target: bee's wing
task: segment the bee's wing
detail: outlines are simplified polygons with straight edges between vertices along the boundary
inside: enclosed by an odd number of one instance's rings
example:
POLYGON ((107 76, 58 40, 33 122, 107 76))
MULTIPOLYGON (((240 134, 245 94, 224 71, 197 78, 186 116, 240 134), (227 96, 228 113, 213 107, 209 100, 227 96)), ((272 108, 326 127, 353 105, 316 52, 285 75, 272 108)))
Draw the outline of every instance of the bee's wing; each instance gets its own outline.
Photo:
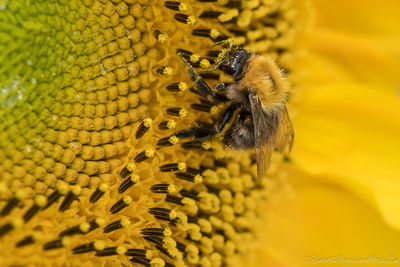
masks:
POLYGON ((270 166, 272 150, 274 149, 275 145, 275 140, 274 136, 276 132, 279 122, 279 118, 276 114, 272 113, 266 113, 263 108, 258 98, 254 94, 249 94, 250 105, 254 127, 255 148, 255 152, 257 164, 257 183, 261 183, 262 178, 264 174, 269 167, 270 166))
POLYGON ((292 124, 290 120, 286 106, 284 106, 280 115, 280 119, 276 135, 276 146, 279 152, 283 153, 288 146, 288 151, 292 150, 294 135, 294 130, 292 124))

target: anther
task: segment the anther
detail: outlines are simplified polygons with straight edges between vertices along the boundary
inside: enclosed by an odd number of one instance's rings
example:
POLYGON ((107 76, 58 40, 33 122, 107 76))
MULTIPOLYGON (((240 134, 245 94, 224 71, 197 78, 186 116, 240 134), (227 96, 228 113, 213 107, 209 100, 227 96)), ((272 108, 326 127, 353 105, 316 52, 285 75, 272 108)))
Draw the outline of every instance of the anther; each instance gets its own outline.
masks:
POLYGON ((220 0, 198 0, 196 1, 203 2, 216 2, 220 0))
POLYGON ((80 254, 95 251, 100 251, 104 249, 105 245, 103 241, 96 241, 88 243, 81 245, 80 245, 72 249, 73 254, 80 254))
POLYGON ((170 194, 175 192, 176 190, 176 189, 175 185, 171 184, 156 184, 151 187, 151 191, 154 193, 170 194))
POLYGON ((166 121, 162 121, 158 126, 159 129, 162 130, 174 129, 175 128, 177 123, 173 120, 168 120, 166 121))
POLYGON ((108 233, 119 229, 124 228, 130 225, 131 222, 128 219, 124 218, 122 219, 121 219, 111 223, 105 227, 104 227, 103 231, 104 233, 108 233))
POLYGON ((86 232, 88 233, 98 228, 99 227, 104 225, 105 223, 105 219, 100 217, 97 218, 89 222, 90 227, 88 231, 86 232))
POLYGON ((187 7, 186 4, 176 1, 165 1, 164 4, 167 8, 177 11, 179 11, 183 12, 187 11, 187 7))
POLYGON ((134 257, 141 258, 151 259, 153 256, 153 252, 151 250, 137 249, 128 249, 126 253, 125 254, 126 256, 130 256, 134 257))
POLYGON ((216 11, 205 11, 198 17, 203 18, 218 18, 218 16, 222 14, 222 12, 216 11))
POLYGON ((175 210, 172 210, 164 208, 151 208, 147 211, 151 214, 155 216, 155 218, 162 220, 171 221, 175 219, 176 219, 177 214, 175 210))
POLYGON ((56 190, 49 196, 47 198, 47 205, 43 208, 46 209, 52 205, 54 203, 63 195, 67 194, 68 190, 68 184, 64 182, 59 180, 56 186, 56 190))
POLYGON ((165 137, 158 140, 157 145, 158 146, 171 146, 177 144, 179 142, 179 138, 177 138, 177 137, 173 135, 174 136, 165 137))
POLYGON ((12 220, 12 221, 5 224, 1 226, 0 227, 0 237, 12 230, 19 227, 23 224, 23 222, 22 218, 16 218, 12 220))
POLYGON ((156 236, 165 237, 169 237, 173 234, 172 233, 169 229, 159 228, 142 228, 141 230, 141 234, 145 236, 156 236))
POLYGON ((25 222, 28 222, 41 208, 45 207, 47 203, 47 199, 46 197, 42 195, 39 195, 35 197, 35 202, 31 208, 24 214, 23 218, 25 222))
POLYGON ((59 237, 75 235, 76 234, 83 234, 87 233, 90 229, 90 224, 88 223, 82 223, 78 225, 76 225, 67 229, 63 231, 59 234, 59 237))
POLYGON ((151 118, 147 118, 143 120, 143 121, 139 126, 136 132, 136 136, 135 134, 136 139, 138 139, 142 137, 147 131, 151 126, 152 124, 152 120, 151 118))
POLYGON ((167 86, 167 90, 171 92, 182 92, 187 90, 188 88, 186 83, 184 82, 176 82, 178 83, 174 83, 167 86))
POLYGON ((71 240, 67 237, 63 237, 63 238, 58 239, 48 242, 43 245, 43 250, 49 250, 56 249, 68 246, 70 244, 71 240))
POLYGON ((186 111, 188 110, 181 108, 178 107, 174 108, 169 108, 166 110, 167 114, 174 116, 176 116, 182 118, 186 117, 188 112, 186 111))
POLYGON ((183 162, 179 162, 177 163, 173 163, 165 164, 159 167, 160 172, 168 172, 181 171, 185 171, 187 168, 185 163, 183 162))
POLYGON ((186 172, 187 173, 182 172, 178 172, 176 173, 175 174, 176 178, 192 182, 197 184, 202 182, 203 180, 202 176, 199 174, 194 174, 186 172))
POLYGON ((146 150, 141 152, 137 155, 136 156, 134 159, 135 162, 138 163, 143 161, 149 158, 150 158, 154 157, 155 153, 156 152, 152 149, 148 149, 146 150))
POLYGON ((211 109, 216 105, 205 104, 201 104, 195 103, 196 104, 191 104, 191 107, 196 110, 204 112, 211 113, 211 109))
POLYGON ((196 141, 191 141, 184 143, 181 144, 182 148, 187 149, 197 149, 208 150, 212 147, 211 146, 210 142, 206 141, 202 141, 194 140, 196 141))
POLYGON ((120 172, 120 177, 124 179, 130 175, 136 168, 135 164, 133 163, 128 163, 120 172))
POLYGON ((138 183, 139 179, 139 176, 137 175, 132 175, 127 179, 122 182, 118 189, 118 193, 121 194, 137 183, 138 183))
POLYGON ((9 214, 12 210, 14 208, 20 203, 20 201, 26 197, 26 193, 23 189, 17 191, 15 197, 12 197, 7 203, 1 211, 0 214, 0 216, 5 216, 9 214))
POLYGON ((71 204, 77 197, 77 196, 81 194, 82 188, 79 186, 77 185, 72 187, 74 188, 69 192, 67 194, 64 199, 59 208, 59 211, 62 212, 68 209, 71 204))
POLYGON ((41 239, 42 238, 42 234, 39 232, 35 232, 31 235, 27 236, 23 239, 17 243, 16 244, 15 246, 17 247, 21 247, 32 244, 37 241, 41 239))
POLYGON ((229 1, 225 6, 225 7, 230 8, 241 8, 242 3, 241 1, 237 1, 233 0, 235 1, 229 1))
POLYGON ((190 25, 194 25, 196 22, 196 20, 194 16, 189 16, 185 14, 179 13, 174 15, 175 20, 176 20, 185 24, 190 25))
POLYGON ((183 198, 175 196, 170 195, 166 195, 165 201, 169 202, 183 206, 185 205, 182 202, 183 198))
POLYGON ((163 33, 158 30, 155 30, 153 33, 154 35, 157 40, 158 41, 163 44, 164 43, 166 42, 168 38, 167 34, 163 33))
POLYGON ((140 264, 146 266, 146 267, 150 266, 150 261, 149 259, 141 258, 137 258, 133 257, 129 260, 132 262, 140 264))
POLYGON ((132 201, 132 198, 129 196, 125 196, 120 200, 115 203, 110 209, 110 212, 113 214, 117 213, 128 206, 132 201))
POLYGON ((109 185, 105 183, 102 183, 95 191, 90 197, 90 202, 93 203, 97 202, 105 193, 109 188, 109 185))
POLYGON ((190 198, 197 201, 199 200, 198 196, 198 192, 185 190, 186 189, 181 189, 179 192, 181 196, 185 197, 190 198))
POLYGON ((127 249, 123 246, 116 246, 114 247, 108 247, 103 249, 103 250, 95 252, 97 253, 94 255, 100 257, 105 256, 122 255, 123 255, 126 253, 127 249))
POLYGON ((171 76, 173 72, 172 68, 170 67, 162 66, 164 67, 161 67, 157 68, 157 73, 158 73, 167 77, 171 76))
POLYGON ((220 36, 220 32, 216 29, 212 28, 213 29, 196 29, 192 31, 192 34, 196 36, 205 37, 207 37, 215 40, 216 38, 220 36))

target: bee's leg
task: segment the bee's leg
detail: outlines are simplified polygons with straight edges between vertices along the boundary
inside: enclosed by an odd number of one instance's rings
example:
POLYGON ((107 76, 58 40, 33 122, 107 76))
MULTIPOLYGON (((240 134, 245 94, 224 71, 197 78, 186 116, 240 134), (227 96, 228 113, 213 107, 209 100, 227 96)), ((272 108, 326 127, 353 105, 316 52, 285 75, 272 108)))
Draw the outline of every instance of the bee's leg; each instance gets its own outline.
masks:
POLYGON ((224 95, 214 92, 210 87, 198 74, 191 65, 187 62, 182 53, 178 53, 179 57, 181 58, 185 65, 187 69, 189 75, 191 79, 195 84, 199 94, 205 97, 209 95, 215 99, 215 100, 222 101, 227 101, 228 99, 224 95))
POLYGON ((234 104, 228 107, 225 112, 217 127, 216 132, 218 133, 222 132, 222 131, 226 125, 232 117, 234 114, 235 109, 236 111, 237 106, 238 105, 234 104))

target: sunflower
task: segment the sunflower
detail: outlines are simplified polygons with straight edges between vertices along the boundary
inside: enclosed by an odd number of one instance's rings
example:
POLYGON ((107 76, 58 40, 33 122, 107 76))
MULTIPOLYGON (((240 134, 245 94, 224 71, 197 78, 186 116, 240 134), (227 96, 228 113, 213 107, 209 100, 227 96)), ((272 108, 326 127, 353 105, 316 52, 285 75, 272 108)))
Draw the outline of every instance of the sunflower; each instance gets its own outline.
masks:
MULTIPOLYGON (((364 173, 346 167, 346 161, 356 157, 333 145, 328 154, 321 144, 313 141, 319 139, 310 123, 326 127, 351 120, 325 120, 322 111, 332 111, 326 103, 334 103, 335 110, 345 110, 350 103, 343 100, 367 95, 347 75, 351 74, 323 61, 324 53, 343 63, 354 58, 344 52, 340 61, 333 52, 348 40, 311 32, 317 39, 300 38, 293 44, 297 33, 305 29, 310 15, 310 5, 280 0, 250 1, 172 1, 132 0, 34 1, 12 0, 1 2, 0 9, 0 104, 0 178, 0 262, 2 266, 38 265, 43 266, 118 266, 122 265, 167 266, 199 265, 204 266, 237 265, 241 258, 245 264, 265 266, 265 259, 295 267, 297 262, 284 254, 293 246, 279 247, 279 240, 288 240, 284 233, 278 237, 279 231, 268 231, 275 221, 265 215, 273 215, 275 196, 288 191, 287 177, 294 177, 312 189, 324 183, 304 201, 323 195, 334 197, 346 190, 358 193, 365 200, 378 203, 388 222, 395 225, 396 219, 383 187, 372 183, 374 175, 367 176, 370 187, 360 186, 364 173), (284 68, 297 91, 293 97, 298 144, 289 160, 290 164, 281 165, 282 157, 274 154, 273 163, 261 188, 255 184, 256 164, 251 152, 234 153, 221 148, 218 142, 178 140, 172 133, 189 128, 198 122, 213 123, 223 108, 200 100, 177 53, 181 54, 197 69, 211 68, 223 48, 210 46, 229 38, 244 48, 271 58, 284 68), (344 78, 345 82, 325 88, 326 74, 344 78), (301 47, 323 48, 303 57, 293 59, 301 47), (326 192, 326 184, 343 186, 338 190, 326 192), (309 70, 312 76, 301 78, 305 70, 309 70), (273 241, 276 248, 267 246, 273 241), (271 200, 263 207, 266 198, 271 200)), ((355 73, 372 87, 365 100, 365 105, 382 97, 395 103, 379 85, 382 80, 360 63, 355 73)), ((399 129, 388 118, 380 123, 381 140, 388 141, 386 134, 399 129)), ((211 86, 227 78, 216 71, 204 77, 211 86)), ((390 58, 383 60, 381 55, 371 54, 371 62, 385 64, 396 69, 390 58)), ((353 209, 359 209, 353 196, 349 194, 341 198, 355 202, 353 209)), ((395 108, 382 110, 382 114, 394 116, 395 108)), ((384 80, 387 87, 395 80, 391 77, 384 80)), ((282 200, 281 217, 284 213, 287 201, 282 200)), ((321 3, 314 11, 323 13, 324 7, 321 3)), ((371 210, 365 210, 365 219, 371 218, 371 210)), ((381 118, 375 112, 368 120, 381 118)), ((390 167, 390 156, 384 162, 390 167)), ((383 67, 378 74, 386 75, 383 67)), ((326 18, 326 28, 332 20, 326 18)), ((278 229, 288 229, 283 223, 278 229)), ((389 237, 389 230, 382 230, 389 237)), ((383 222, 375 222, 383 228, 383 222)))

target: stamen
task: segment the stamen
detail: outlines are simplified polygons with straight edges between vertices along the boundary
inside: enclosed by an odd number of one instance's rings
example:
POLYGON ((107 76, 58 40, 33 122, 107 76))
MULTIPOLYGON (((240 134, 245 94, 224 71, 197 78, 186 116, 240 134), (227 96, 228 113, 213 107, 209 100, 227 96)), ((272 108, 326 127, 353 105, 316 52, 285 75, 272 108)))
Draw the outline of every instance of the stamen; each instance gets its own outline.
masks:
POLYGON ((69 245, 71 241, 69 237, 62 237, 64 238, 54 240, 46 243, 43 246, 43 250, 51 250, 60 248, 65 247, 69 245))
POLYGON ((156 236, 165 237, 169 237, 173 234, 172 233, 169 229, 159 228, 144 228, 142 229, 141 230, 141 234, 145 236, 156 236))
POLYGON ((157 68, 157 73, 158 73, 167 77, 171 76, 173 73, 173 71, 171 67, 168 67, 165 66, 157 68))
POLYGON ((124 218, 122 219, 121 219, 111 223, 105 227, 104 227, 103 231, 104 233, 108 233, 128 226, 131 224, 130 220, 124 218))
POLYGON ((184 82, 176 82, 178 83, 174 83, 167 86, 167 90, 171 92, 182 92, 187 90, 188 88, 186 83, 184 82))
POLYGON ((201 104, 195 103, 196 104, 191 104, 191 107, 196 110, 204 112, 211 113, 212 108, 216 105, 205 104, 201 104))
POLYGON ((187 149, 195 149, 210 150, 211 146, 210 142, 206 141, 189 141, 191 142, 182 143, 182 148, 187 149))
POLYGON ((202 182, 203 180, 202 176, 199 174, 195 175, 191 173, 185 172, 187 173, 180 172, 176 172, 178 173, 175 173, 176 178, 188 181, 193 182, 197 184, 202 182))
POLYGON ((181 171, 185 171, 186 169, 187 168, 185 163, 183 162, 177 162, 179 163, 175 163, 165 164, 159 167, 160 172, 172 172, 180 170, 181 171))
POLYGON ((147 118, 143 120, 143 121, 139 126, 136 132, 136 139, 138 139, 142 137, 147 131, 151 126, 152 124, 152 120, 151 118, 147 118))
POLYGON ((177 21, 181 22, 188 25, 194 25, 196 22, 196 20, 194 16, 189 16, 185 14, 179 13, 177 14, 175 14, 174 17, 177 21))
POLYGON ((175 185, 171 184, 156 184, 151 187, 151 191, 154 193, 158 193, 167 194, 173 193, 177 190, 176 189, 175 185))
POLYGON ((173 136, 166 137, 162 138, 157 142, 157 146, 171 146, 177 144, 179 142, 179 138, 177 138, 177 137, 173 135, 173 136))
POLYGON ((17 247, 21 247, 32 244, 37 241, 41 239, 43 237, 41 233, 39 232, 35 232, 31 235, 27 236, 23 239, 17 243, 16 244, 15 246, 17 247))
POLYGON ((129 260, 132 262, 137 263, 143 265, 147 267, 150 266, 150 260, 148 259, 140 258, 136 258, 134 257, 129 260))
POLYGON ((230 8, 239 8, 237 9, 241 8, 241 1, 229 1, 225 6, 225 7, 230 8))
POLYGON ((99 218, 95 218, 97 219, 90 221, 92 222, 89 222, 90 227, 88 231, 86 232, 88 233, 98 228, 99 227, 104 225, 105 223, 105 219, 100 217, 99 218))
POLYGON ((134 159, 135 162, 138 163, 147 159, 150 158, 154 157, 155 153, 156 152, 152 149, 148 149, 146 150, 141 152, 137 155, 136 156, 134 159))
POLYGON ((72 190, 68 192, 59 208, 59 211, 62 212, 68 209, 71 204, 76 198, 77 196, 81 194, 82 190, 82 189, 80 186, 76 185, 75 187, 74 185, 72 190))
POLYGON ((197 201, 199 200, 198 196, 198 192, 185 190, 186 189, 182 189, 178 192, 184 197, 190 198, 197 201))
POLYGON ((183 198, 175 196, 169 195, 167 195, 165 199, 165 201, 169 202, 183 206, 185 205, 182 202, 183 198))
POLYGON ((120 200, 118 201, 111 207, 110 212, 113 214, 117 213, 128 206, 132 201, 132 198, 129 196, 125 196, 120 200))
POLYGON ((68 184, 64 182, 59 180, 56 186, 56 190, 47 198, 47 205, 43 208, 46 209, 52 205, 54 203, 63 195, 67 194, 69 188, 68 184))
POLYGON ((73 254, 80 254, 95 251, 100 251, 104 249, 105 245, 103 241, 97 240, 99 241, 96 241, 84 244, 76 247, 72 249, 73 254))
POLYGON ((31 208, 24 214, 23 218, 25 222, 28 222, 39 210, 47 205, 47 199, 46 197, 42 195, 39 195, 35 197, 35 202, 31 208))
POLYGON ((118 189, 118 193, 121 194, 137 183, 139 182, 139 178, 141 178, 137 175, 132 175, 127 179, 122 182, 118 189))
POLYGON ((151 214, 155 216, 155 218, 162 220, 171 221, 175 219, 176 219, 177 214, 175 210, 172 210, 164 208, 151 208, 147 211, 151 214))
POLYGON ((89 223, 82 223, 78 225, 76 225, 67 229, 63 231, 59 234, 59 237, 75 235, 76 234, 84 234, 88 232, 90 230, 91 226, 89 223))
POLYGON ((164 43, 167 41, 168 37, 168 35, 159 31, 160 30, 155 30, 153 33, 155 37, 159 42, 163 44, 164 43))
POLYGON ((220 32, 217 29, 213 28, 211 29, 196 29, 192 31, 192 34, 196 36, 205 37, 212 38, 210 39, 215 39, 220 36, 220 32))
POLYGON ((90 198, 90 202, 93 203, 97 202, 105 193, 109 188, 109 185, 105 183, 102 183, 95 191, 91 196, 90 198))
POLYGON ((0 227, 0 237, 7 233, 8 232, 16 228, 20 227, 23 223, 23 219, 21 218, 16 218, 0 227))
POLYGON ((153 252, 151 250, 137 249, 128 249, 126 253, 124 254, 127 256, 131 256, 141 258, 145 258, 151 260, 149 259, 153 258, 153 252))
POLYGON ((222 12, 216 11, 205 11, 198 17, 203 18, 218 18, 218 16, 222 14, 222 12))
POLYGON ((174 116, 176 116, 182 118, 186 117, 188 112, 186 112, 188 111, 182 108, 177 107, 175 108, 169 108, 166 110, 167 114, 174 116))
POLYGON ((174 129, 175 128, 177 123, 173 120, 169 120, 167 121, 162 121, 158 126, 159 129, 162 130, 174 129))
POLYGON ((167 8, 177 11, 179 11, 183 12, 187 11, 187 7, 186 4, 176 1, 165 1, 164 4, 167 8))
POLYGON ((116 246, 114 247, 108 247, 103 249, 103 250, 95 252, 97 253, 94 255, 100 257, 105 256, 122 255, 124 255, 127 251, 127 249, 123 246, 116 246))
POLYGON ((26 197, 26 193, 23 189, 17 191, 15 197, 11 198, 8 202, 4 207, 0 213, 1 218, 2 217, 8 215, 12 210, 14 208, 20 203, 20 201, 26 197))
POLYGON ((136 169, 136 167, 134 163, 128 163, 120 172, 120 174, 121 178, 125 179, 127 177, 136 169))

